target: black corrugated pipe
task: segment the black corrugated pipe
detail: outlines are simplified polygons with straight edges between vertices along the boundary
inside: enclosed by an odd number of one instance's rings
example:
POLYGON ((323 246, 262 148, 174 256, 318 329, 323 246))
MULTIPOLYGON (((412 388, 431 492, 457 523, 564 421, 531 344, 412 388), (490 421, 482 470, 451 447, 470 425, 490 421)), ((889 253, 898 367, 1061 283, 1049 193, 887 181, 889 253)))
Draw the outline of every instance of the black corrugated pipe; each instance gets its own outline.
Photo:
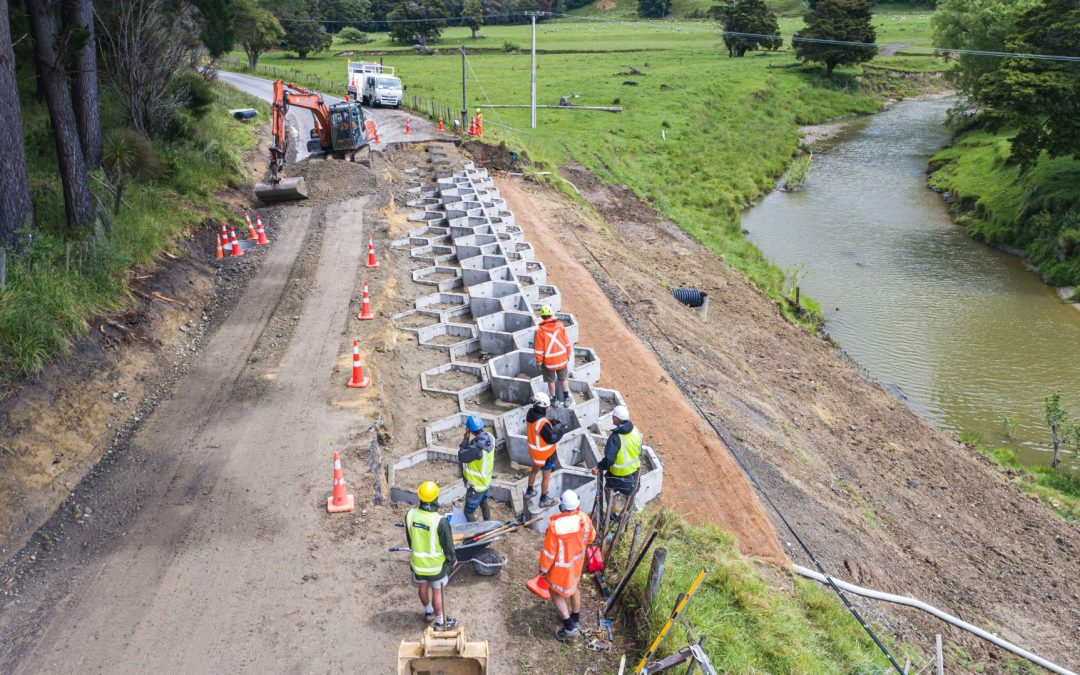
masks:
POLYGON ((699 308, 704 304, 708 294, 700 289, 688 288, 677 288, 672 291, 673 296, 682 303, 693 308, 699 308))

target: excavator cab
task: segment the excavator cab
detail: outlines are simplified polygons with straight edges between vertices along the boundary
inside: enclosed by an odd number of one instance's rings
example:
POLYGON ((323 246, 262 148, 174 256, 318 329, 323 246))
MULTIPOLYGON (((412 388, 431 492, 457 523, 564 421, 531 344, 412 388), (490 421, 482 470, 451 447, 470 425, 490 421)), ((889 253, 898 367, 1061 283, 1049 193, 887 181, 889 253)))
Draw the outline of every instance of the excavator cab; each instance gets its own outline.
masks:
POLYGON ((361 104, 354 102, 344 102, 329 106, 329 112, 332 147, 333 153, 350 153, 358 150, 368 143, 365 132, 365 120, 361 104))

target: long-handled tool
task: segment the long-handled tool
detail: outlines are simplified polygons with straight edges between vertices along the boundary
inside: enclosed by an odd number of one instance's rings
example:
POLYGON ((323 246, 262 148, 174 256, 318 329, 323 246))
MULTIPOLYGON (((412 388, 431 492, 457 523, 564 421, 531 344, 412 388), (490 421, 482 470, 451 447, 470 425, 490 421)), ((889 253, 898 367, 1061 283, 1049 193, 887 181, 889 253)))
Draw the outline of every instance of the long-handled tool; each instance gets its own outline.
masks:
POLYGON ((655 527, 644 543, 642 548, 634 562, 620 580, 604 607, 603 614, 606 616, 611 610, 628 583, 658 534, 655 527))
POLYGON ((632 520, 633 506, 640 484, 640 480, 635 480, 634 487, 630 495, 626 498, 623 509, 618 520, 618 524, 613 537, 604 547, 604 559, 608 560, 611 556, 628 523, 632 520))
POLYGON ((703 568, 699 573, 692 583, 686 594, 682 595, 680 599, 676 604, 669 618, 651 644, 648 650, 636 667, 633 673, 637 674, 642 672, 666 635, 684 610, 707 574, 708 570, 703 568))
POLYGON ((539 522, 544 516, 539 516, 524 522, 515 523, 507 526, 478 535, 461 543, 476 543, 485 542, 501 536, 510 533, 539 522))

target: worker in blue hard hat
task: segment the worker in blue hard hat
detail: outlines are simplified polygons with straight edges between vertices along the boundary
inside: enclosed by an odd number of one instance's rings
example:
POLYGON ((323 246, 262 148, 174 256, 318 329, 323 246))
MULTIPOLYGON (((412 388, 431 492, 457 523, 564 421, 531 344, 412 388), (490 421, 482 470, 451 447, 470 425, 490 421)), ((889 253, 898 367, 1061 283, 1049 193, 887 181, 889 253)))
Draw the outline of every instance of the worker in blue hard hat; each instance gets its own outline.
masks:
POLYGON ((462 466, 462 475, 467 487, 464 510, 467 521, 474 522, 479 520, 476 509, 480 509, 484 520, 490 520, 490 507, 488 503, 488 490, 492 481, 494 466, 494 439, 485 429, 483 420, 475 415, 470 415, 466 420, 466 428, 463 439, 459 445, 458 460, 462 466))

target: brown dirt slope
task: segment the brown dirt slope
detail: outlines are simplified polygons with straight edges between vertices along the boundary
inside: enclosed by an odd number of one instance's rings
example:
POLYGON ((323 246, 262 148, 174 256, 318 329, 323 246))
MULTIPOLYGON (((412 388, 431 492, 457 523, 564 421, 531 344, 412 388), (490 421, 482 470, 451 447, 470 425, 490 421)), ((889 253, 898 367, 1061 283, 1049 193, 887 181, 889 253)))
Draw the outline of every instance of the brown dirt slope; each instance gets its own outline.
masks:
MULTIPOLYGON (((583 171, 573 171, 572 180, 607 222, 553 190, 502 180, 503 191, 519 218, 537 211, 555 237, 533 227, 533 240, 542 257, 562 246, 590 271, 636 334, 654 347, 700 405, 726 429, 765 488, 830 571, 843 579, 885 591, 915 596, 1065 665, 1080 667, 1076 628, 1080 623, 1080 533, 1008 483, 985 458, 924 421, 842 361, 828 343, 783 320, 773 302, 712 254, 672 225, 647 212, 624 191, 607 188, 583 171), (707 322, 672 298, 671 287, 700 287, 710 293, 711 307, 707 322)), ((949 648, 960 648, 995 672, 1002 668, 1003 653, 922 613, 860 602, 870 616, 895 635, 929 650, 935 632, 943 632, 949 648)), ((672 495, 673 488, 727 489, 698 447, 670 447, 663 448, 667 461, 665 499, 721 523, 731 515, 714 513, 707 502, 672 495)), ((776 526, 794 560, 809 564, 777 519, 776 526)), ((627 358, 618 353, 602 360, 605 379, 627 358)), ((631 410, 638 417, 653 401, 634 397, 631 410)), ((587 327, 593 307, 575 310, 587 327)), ((604 339, 589 339, 595 349, 605 349, 604 339)))

